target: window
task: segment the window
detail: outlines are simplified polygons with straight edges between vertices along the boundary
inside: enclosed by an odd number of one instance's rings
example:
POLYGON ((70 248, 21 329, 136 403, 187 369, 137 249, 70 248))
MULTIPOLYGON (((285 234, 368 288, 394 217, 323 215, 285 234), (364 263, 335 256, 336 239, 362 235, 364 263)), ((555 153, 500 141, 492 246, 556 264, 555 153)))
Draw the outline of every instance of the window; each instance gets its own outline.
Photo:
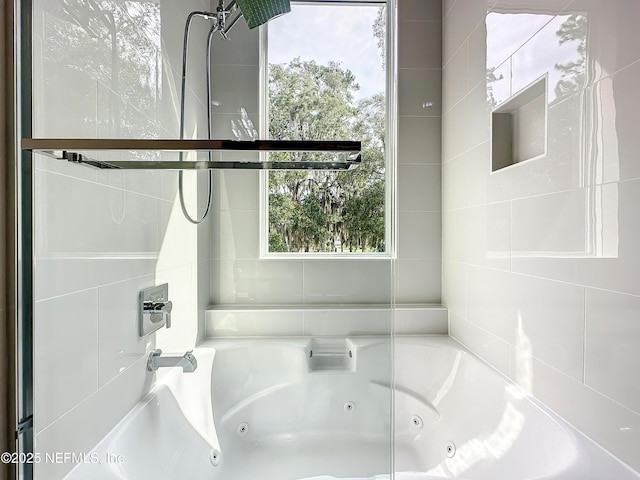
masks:
MULTIPOLYGON (((266 174, 263 220, 263 252, 270 253, 380 254, 389 251, 388 230, 387 153, 385 147, 387 106, 385 91, 387 79, 385 65, 386 9, 383 4, 316 3, 310 4, 292 4, 292 12, 269 23, 265 51, 268 81, 262 92, 266 95, 263 122, 267 127, 266 135, 273 139, 308 140, 360 140, 363 144, 362 154, 363 162, 356 170, 344 172, 326 172, 272 171, 266 174)), ((272 161, 280 161, 279 154, 269 154, 272 161)))

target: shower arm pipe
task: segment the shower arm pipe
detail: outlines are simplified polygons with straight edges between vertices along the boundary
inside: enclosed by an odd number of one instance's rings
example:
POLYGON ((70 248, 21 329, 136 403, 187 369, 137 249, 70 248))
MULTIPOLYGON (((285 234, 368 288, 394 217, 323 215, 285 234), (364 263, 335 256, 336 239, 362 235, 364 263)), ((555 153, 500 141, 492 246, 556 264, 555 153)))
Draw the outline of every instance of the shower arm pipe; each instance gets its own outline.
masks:
POLYGON ((232 0, 227 7, 227 12, 231 15, 235 15, 229 19, 228 24, 223 25, 221 29, 219 30, 221 35, 225 40, 229 40, 228 35, 229 31, 233 28, 243 15, 238 6, 236 0, 232 0))
POLYGON ((242 17, 242 13, 241 13, 238 8, 238 12, 231 19, 224 29, 220 31, 221 34, 225 40, 228 40, 228 33, 236 24, 242 17))

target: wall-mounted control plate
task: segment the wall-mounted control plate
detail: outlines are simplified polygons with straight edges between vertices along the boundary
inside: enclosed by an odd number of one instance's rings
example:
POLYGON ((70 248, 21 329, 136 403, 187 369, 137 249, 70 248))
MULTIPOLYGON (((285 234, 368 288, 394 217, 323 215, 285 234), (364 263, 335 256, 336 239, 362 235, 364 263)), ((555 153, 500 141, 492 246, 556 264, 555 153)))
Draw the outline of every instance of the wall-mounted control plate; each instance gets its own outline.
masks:
POLYGON ((168 291, 168 284, 166 283, 161 285, 148 288, 140 291, 139 302, 140 332, 139 330, 140 337, 146 336, 152 333, 166 325, 167 316, 160 313, 156 313, 145 311, 145 303, 151 302, 156 303, 160 302, 164 303, 169 302, 168 291))

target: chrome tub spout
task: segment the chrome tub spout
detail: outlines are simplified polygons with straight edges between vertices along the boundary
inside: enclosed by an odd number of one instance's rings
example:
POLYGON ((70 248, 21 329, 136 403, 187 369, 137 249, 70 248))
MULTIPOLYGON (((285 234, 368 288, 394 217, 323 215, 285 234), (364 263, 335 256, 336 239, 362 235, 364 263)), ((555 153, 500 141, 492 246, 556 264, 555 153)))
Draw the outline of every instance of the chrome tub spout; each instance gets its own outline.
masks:
POLYGON ((192 372, 196 370, 197 366, 197 361, 195 357, 192 353, 193 350, 188 351, 182 356, 162 356, 162 349, 157 349, 149 355, 147 366, 148 371, 152 372, 162 367, 181 367, 184 372, 192 372))

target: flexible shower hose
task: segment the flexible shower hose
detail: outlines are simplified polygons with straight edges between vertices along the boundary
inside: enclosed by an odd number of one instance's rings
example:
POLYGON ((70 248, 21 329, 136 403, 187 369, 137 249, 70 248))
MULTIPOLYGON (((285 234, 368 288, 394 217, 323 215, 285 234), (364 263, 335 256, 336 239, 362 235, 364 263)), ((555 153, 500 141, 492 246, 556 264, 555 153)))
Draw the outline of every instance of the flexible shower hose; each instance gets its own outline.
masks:
MULTIPOLYGON (((182 71, 180 113, 180 140, 184 139, 185 133, 185 110, 187 66, 188 42, 191 21, 195 15, 208 19, 216 20, 216 14, 209 12, 197 12, 191 12, 187 18, 185 25, 183 45, 182 71)), ((183 171, 180 169, 178 181, 179 200, 183 214, 188 221, 194 224, 198 224, 202 223, 209 213, 212 199, 212 170, 208 171, 208 188, 207 205, 204 213, 201 218, 195 218, 191 217, 187 210, 184 198, 183 171)), ((206 54, 207 112, 207 129, 208 139, 212 140, 211 101, 211 43, 213 35, 217 29, 217 25, 215 22, 209 32, 207 42, 206 54)), ((179 160, 183 161, 183 151, 179 155, 179 160)), ((208 152, 210 162, 212 153, 208 152)))

